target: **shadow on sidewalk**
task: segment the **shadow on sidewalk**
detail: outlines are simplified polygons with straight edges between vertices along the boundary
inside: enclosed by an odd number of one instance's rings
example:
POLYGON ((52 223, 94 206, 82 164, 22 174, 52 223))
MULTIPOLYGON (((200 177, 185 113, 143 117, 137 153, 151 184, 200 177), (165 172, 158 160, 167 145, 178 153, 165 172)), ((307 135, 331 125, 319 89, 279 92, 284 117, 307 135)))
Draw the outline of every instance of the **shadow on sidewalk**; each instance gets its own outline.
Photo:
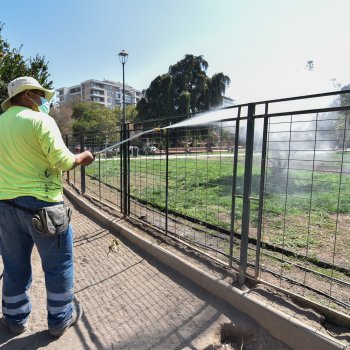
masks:
POLYGON ((26 336, 18 337, 14 335, 8 330, 3 326, 1 324, 0 341, 0 348, 3 350, 11 350, 18 349, 35 350, 41 348, 45 348, 49 344, 57 340, 57 339, 51 337, 46 329, 45 330, 26 336))

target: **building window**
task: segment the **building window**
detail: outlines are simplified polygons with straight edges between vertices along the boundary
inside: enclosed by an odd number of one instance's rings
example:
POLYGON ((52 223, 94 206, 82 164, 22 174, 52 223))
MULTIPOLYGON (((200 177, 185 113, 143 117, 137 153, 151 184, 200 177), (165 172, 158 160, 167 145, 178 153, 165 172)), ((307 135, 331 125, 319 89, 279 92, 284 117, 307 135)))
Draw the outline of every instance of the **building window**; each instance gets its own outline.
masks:
POLYGON ((91 97, 91 101, 98 102, 104 102, 104 98, 100 97, 91 97))
POLYGON ((80 87, 76 87, 78 88, 71 88, 69 91, 70 94, 77 93, 79 93, 81 91, 80 87))
POLYGON ((93 96, 94 95, 104 96, 104 92, 103 91, 91 89, 90 92, 93 96))
POLYGON ((95 83, 90 84, 93 86, 91 87, 102 89, 104 89, 104 85, 103 84, 95 83))

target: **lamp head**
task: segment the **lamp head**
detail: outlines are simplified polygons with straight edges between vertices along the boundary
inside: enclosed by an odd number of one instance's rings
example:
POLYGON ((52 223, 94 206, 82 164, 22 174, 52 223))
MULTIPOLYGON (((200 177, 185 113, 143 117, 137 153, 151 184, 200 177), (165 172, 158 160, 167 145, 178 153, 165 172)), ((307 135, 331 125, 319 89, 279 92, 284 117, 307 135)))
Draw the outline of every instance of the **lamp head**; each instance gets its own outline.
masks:
POLYGON ((123 64, 127 62, 128 57, 128 53, 125 51, 123 50, 118 54, 120 62, 123 64))

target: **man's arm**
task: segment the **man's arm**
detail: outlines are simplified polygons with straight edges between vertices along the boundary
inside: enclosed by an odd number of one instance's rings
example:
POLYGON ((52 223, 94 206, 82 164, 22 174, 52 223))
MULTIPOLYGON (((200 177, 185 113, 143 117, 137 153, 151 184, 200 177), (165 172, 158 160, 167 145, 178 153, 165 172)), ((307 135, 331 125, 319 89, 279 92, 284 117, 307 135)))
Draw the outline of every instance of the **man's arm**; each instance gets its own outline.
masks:
POLYGON ((95 159, 93 155, 90 151, 87 150, 83 152, 75 155, 75 161, 73 167, 70 169, 73 169, 78 166, 80 165, 85 166, 90 165, 94 160, 95 159))

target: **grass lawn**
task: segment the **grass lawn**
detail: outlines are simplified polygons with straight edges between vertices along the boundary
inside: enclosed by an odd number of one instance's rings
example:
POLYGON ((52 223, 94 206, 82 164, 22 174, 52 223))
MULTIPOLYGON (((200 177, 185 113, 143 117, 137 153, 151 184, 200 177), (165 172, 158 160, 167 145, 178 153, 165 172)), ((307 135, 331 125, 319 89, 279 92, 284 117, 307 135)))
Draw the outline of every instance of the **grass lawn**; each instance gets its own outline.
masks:
MULTIPOLYGON (((349 242, 348 214, 350 210, 350 173, 343 168, 342 174, 334 169, 330 171, 305 169, 294 167, 280 169, 270 166, 267 170, 263 217, 263 240, 281 246, 307 254, 319 254, 327 247, 329 254, 325 259, 331 261, 336 238, 342 238, 335 248, 341 251, 335 253, 341 261, 349 261, 350 253, 345 241, 349 242)), ((230 229, 231 218, 233 161, 231 156, 222 157, 215 155, 205 156, 193 156, 169 158, 168 195, 168 206, 171 210, 226 229, 230 229)), ((164 157, 130 158, 130 188, 133 196, 164 209, 166 196, 166 162, 164 157)), ((259 157, 254 157, 252 178, 251 209, 251 235, 255 235, 257 226, 260 174, 259 157)), ((244 157, 238 160, 235 207, 235 230, 240 231, 242 212, 242 198, 244 183, 244 157)), ((101 163, 101 177, 103 182, 116 183, 115 179, 119 172, 119 160, 106 160, 101 163)), ((341 160, 340 155, 336 152, 321 159, 317 166, 321 169, 324 163, 334 165, 341 160)), ((98 178, 98 161, 85 169, 88 174, 98 178)))

